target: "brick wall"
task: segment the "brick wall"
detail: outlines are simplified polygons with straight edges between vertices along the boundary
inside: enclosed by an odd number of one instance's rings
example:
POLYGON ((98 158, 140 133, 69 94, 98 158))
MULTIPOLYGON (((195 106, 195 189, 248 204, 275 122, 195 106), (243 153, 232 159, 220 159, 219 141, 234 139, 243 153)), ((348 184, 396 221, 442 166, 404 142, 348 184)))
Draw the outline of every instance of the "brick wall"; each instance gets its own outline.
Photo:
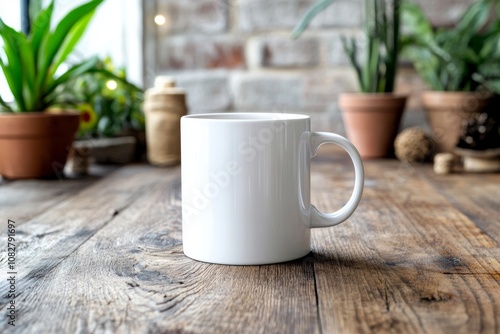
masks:
MULTIPOLYGON (((358 90, 354 74, 342 50, 340 35, 356 36, 362 44, 362 0, 340 0, 316 18, 300 39, 295 41, 290 39, 290 32, 314 0, 143 0, 145 29, 144 50, 144 69, 146 86, 151 86, 156 75, 167 74, 175 77, 180 85, 188 91, 188 101, 191 113, 242 111, 271 111, 305 113, 311 115, 314 130, 336 131, 344 133, 337 103, 339 92, 358 90), (166 19, 164 25, 156 25, 154 19, 156 15, 163 15, 166 19)), ((405 126, 425 123, 420 109, 419 93, 426 88, 410 67, 402 65, 398 78, 397 91, 408 93, 412 96, 404 122, 405 126)), ((435 24, 450 25, 473 0, 415 0, 422 5, 435 24)))

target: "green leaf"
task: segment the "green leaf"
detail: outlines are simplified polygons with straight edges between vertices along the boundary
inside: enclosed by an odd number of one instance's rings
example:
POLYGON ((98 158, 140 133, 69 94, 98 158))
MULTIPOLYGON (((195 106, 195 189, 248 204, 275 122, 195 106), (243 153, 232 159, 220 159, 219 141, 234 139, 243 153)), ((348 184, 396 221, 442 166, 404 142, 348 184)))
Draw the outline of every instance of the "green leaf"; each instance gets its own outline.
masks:
POLYGON ((438 91, 443 91, 444 87, 439 79, 440 73, 444 69, 444 64, 426 47, 415 42, 413 44, 409 44, 404 48, 403 52, 406 58, 410 59, 413 63, 418 73, 423 80, 429 85, 431 89, 438 91))
MULTIPOLYGON (((378 10, 380 14, 382 17, 381 18, 382 22, 379 25, 380 36, 382 41, 383 41, 383 44, 387 45, 388 43, 388 36, 389 38, 388 29, 388 22, 386 6, 385 0, 381 0, 379 5, 380 9, 378 10)), ((375 14, 378 16, 378 13, 375 14)))
MULTIPOLYGON (((364 32, 366 39, 366 49, 364 63, 362 66, 358 63, 357 54, 357 48, 353 39, 342 38, 342 42, 344 50, 356 72, 359 82, 360 88, 363 92, 392 91, 394 87, 395 76, 397 71, 398 54, 400 51, 399 45, 400 9, 401 0, 393 0, 392 5, 393 13, 392 18, 387 11, 389 7, 384 0, 365 0, 365 9, 364 32)), ((314 18, 322 11, 332 4, 335 0, 321 0, 309 9, 303 18, 296 26, 292 33, 292 37, 296 38, 300 36, 314 18)), ((432 30, 429 24, 429 31, 432 36, 432 30)))
MULTIPOLYGON (((54 0, 52 0, 49 6, 45 10, 41 11, 38 16, 31 16, 36 18, 32 24, 30 35, 30 39, 34 55, 38 65, 39 51, 43 38, 47 39, 50 29, 50 25, 54 8, 54 0)), ((38 0, 36 1, 42 1, 38 0)))
POLYGON ((24 104, 22 92, 22 87, 17 80, 14 79, 15 76, 11 73, 10 68, 5 64, 4 63, 0 57, 0 67, 1 67, 12 94, 13 94, 14 97, 14 101, 16 105, 18 110, 21 111, 24 109, 24 104))
POLYGON ((375 19, 374 15, 375 9, 375 2, 378 0, 368 1, 365 0, 365 15, 366 17, 364 21, 364 31, 366 35, 366 37, 371 37, 374 29, 375 23, 375 19))
POLYGON ((369 87, 370 87, 368 92, 377 92, 377 88, 379 84, 380 73, 379 68, 380 54, 379 50, 380 46, 380 42, 379 38, 375 38, 373 42, 373 49, 371 55, 370 61, 368 65, 369 71, 369 87))
POLYGON ((95 12, 95 10, 85 16, 79 21, 75 24, 68 34, 64 42, 54 60, 54 63, 52 67, 51 73, 49 73, 49 77, 52 77, 59 66, 64 62, 74 49, 76 45, 80 40, 87 28, 95 12))
POLYGON ((483 41, 482 46, 482 47, 479 54, 482 59, 487 60, 493 58, 494 58, 500 61, 500 31, 498 34, 494 35, 487 39, 483 41))
POLYGON ((0 95, 0 111, 14 112, 13 111, 12 109, 5 101, 0 95))
MULTIPOLYGON (((53 32, 44 38, 41 44, 41 53, 38 62, 38 66, 39 72, 44 74, 55 73, 57 69, 54 65, 54 59, 65 43, 66 39, 78 38, 81 37, 76 34, 70 35, 73 28, 82 20, 88 19, 87 15, 91 14, 104 0, 93 0, 70 11, 59 23, 53 32), (51 69, 52 65, 55 67, 51 69)), ((40 75, 36 85, 38 89, 43 90, 43 87, 46 80, 44 75, 40 75)), ((63 60, 61 56, 57 61, 63 60)))
POLYGON ((124 78, 115 74, 112 72, 105 69, 99 68, 94 68, 89 71, 89 73, 99 73, 104 75, 107 79, 114 80, 126 86, 127 88, 139 93, 142 93, 144 90, 135 85, 128 81, 124 78))
POLYGON ((443 72, 447 74, 447 90, 452 91, 459 91, 464 90, 464 87, 467 86, 469 80, 471 79, 467 77, 467 66, 465 62, 461 62, 455 61, 457 62, 451 63, 447 66, 447 71, 443 72))
POLYGON ((500 78, 500 67, 498 66, 498 62, 489 62, 487 63, 483 63, 478 66, 478 72, 483 76, 486 78, 491 79, 500 78))
POLYGON ((387 55, 386 59, 384 60, 385 74, 381 76, 378 90, 382 92, 393 92, 394 90, 398 67, 399 55, 401 51, 400 21, 401 11, 401 0, 394 0, 393 3, 392 22, 388 23, 386 27, 387 32, 385 33, 387 36, 385 42, 384 42, 387 55))
POLYGON ((489 90, 497 94, 500 94, 500 78, 498 78, 494 80, 489 80, 483 76, 478 73, 474 73, 472 77, 474 81, 475 81, 481 84, 489 90))
POLYGON ((0 63, 10 89, 14 97, 16 104, 21 111, 25 108, 23 96, 23 75, 21 61, 19 55, 20 52, 18 48, 18 35, 23 33, 17 32, 5 24, 0 17, 0 36, 2 37, 4 44, 4 50, 7 60, 6 64, 0 57, 0 63))
POLYGON ((298 38, 304 31, 308 26, 313 19, 321 12, 332 4, 336 0, 321 0, 310 8, 306 13, 302 19, 297 25, 291 34, 294 39, 298 38))
POLYGON ((470 37, 478 33, 481 28, 483 28, 487 21, 490 13, 490 0, 481 0, 470 6, 459 21, 455 29, 462 35, 462 39, 468 41, 470 37))
POLYGON ((32 25, 32 27, 34 23, 39 16, 42 11, 42 0, 30 0, 29 7, 29 11, 30 21, 32 25))
POLYGON ((34 57, 31 46, 27 39, 23 34, 18 34, 18 44, 21 61, 22 65, 23 79, 23 94, 25 101, 25 106, 27 112, 33 110, 35 101, 35 62, 34 57))
MULTIPOLYGON (((54 76, 58 68, 74 49, 76 44, 81 38, 97 8, 105 0, 92 0, 70 11, 57 25, 54 31, 50 31, 54 5, 54 0, 52 0, 46 9, 42 9, 42 0, 32 0, 30 11, 32 26, 31 32, 28 37, 8 26, 0 19, 0 35, 4 42, 4 51, 0 61, 0 65, 5 76, 10 89, 14 97, 16 111, 43 111, 47 106, 48 94, 57 95, 57 87, 87 72, 96 65, 97 59, 91 59, 72 68, 66 73, 54 80, 54 76)), ((1 100, 0 108, 4 110, 14 109, 1 100)))
POLYGON ((49 105, 55 101, 56 97, 51 95, 58 87, 72 80, 75 80, 84 74, 89 73, 93 70, 95 70, 97 64, 99 60, 97 57, 94 57, 72 67, 62 75, 50 84, 47 88, 46 95, 47 97, 44 102, 49 105))
MULTIPOLYGON (((5 51, 7 56, 9 69, 11 70, 12 78, 14 82, 16 92, 15 96, 18 97, 20 91, 24 102, 23 108, 26 110, 31 110, 34 99, 35 64, 32 50, 27 38, 23 33, 18 32, 7 26, 0 20, 0 33, 4 39, 4 42, 9 41, 5 45, 5 51)), ((11 90, 14 90, 11 85, 11 90)))
POLYGON ((357 54, 357 44, 354 37, 352 37, 348 39, 342 35, 341 39, 344 50, 356 72, 358 78, 358 82, 362 83, 362 73, 359 63, 358 65, 357 54))
POLYGON ((434 40, 434 33, 430 21, 426 17, 421 7, 408 1, 404 1, 400 6, 402 15, 402 20, 405 24, 404 26, 407 36, 412 36, 419 40, 434 40))
POLYGON ((454 29, 449 29, 446 33, 442 33, 442 39, 437 41, 445 50, 454 50, 459 58, 466 48, 474 47, 479 50, 478 40, 482 39, 482 32, 486 25, 490 14, 490 0, 480 0, 469 7, 462 17, 461 19, 454 29))
POLYGON ((500 80, 496 80, 494 81, 489 81, 488 86, 488 88, 497 94, 500 94, 500 80))
POLYGON ((364 23, 364 31, 366 42, 364 65, 365 66, 361 69, 362 73, 362 79, 360 83, 361 91, 364 92, 370 92, 370 78, 371 72, 370 65, 372 57, 374 40, 373 39, 374 16, 375 8, 375 1, 365 1, 365 14, 367 18, 364 23))
POLYGON ((466 49, 465 49, 461 58, 465 60, 466 62, 471 63, 477 63, 481 62, 481 59, 479 55, 472 48, 468 48, 466 49))

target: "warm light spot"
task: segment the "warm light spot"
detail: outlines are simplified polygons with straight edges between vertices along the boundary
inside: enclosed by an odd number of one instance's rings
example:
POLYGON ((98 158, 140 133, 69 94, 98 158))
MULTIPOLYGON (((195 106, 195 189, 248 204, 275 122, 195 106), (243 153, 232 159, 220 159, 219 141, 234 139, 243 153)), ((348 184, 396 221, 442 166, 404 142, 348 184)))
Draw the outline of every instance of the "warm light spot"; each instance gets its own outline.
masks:
POLYGON ((154 19, 155 23, 160 26, 164 25, 166 23, 166 19, 165 16, 158 14, 160 15, 156 15, 154 19))
POLYGON ((117 82, 113 80, 108 80, 106 84, 107 88, 111 90, 115 90, 117 87, 117 82))

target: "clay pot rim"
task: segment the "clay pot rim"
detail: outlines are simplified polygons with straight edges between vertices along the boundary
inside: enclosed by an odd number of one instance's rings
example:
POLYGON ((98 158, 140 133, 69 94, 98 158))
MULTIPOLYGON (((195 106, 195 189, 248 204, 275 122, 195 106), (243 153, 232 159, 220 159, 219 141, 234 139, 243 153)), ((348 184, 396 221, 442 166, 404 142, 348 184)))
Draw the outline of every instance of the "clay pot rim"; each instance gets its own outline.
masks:
POLYGON ((476 100, 483 105, 487 104, 494 100, 494 95, 490 94, 482 98, 475 93, 477 92, 441 91, 424 91, 421 95, 422 104, 425 109, 429 112, 444 110, 448 110, 451 108, 456 108, 457 104, 461 103, 466 100, 476 100))
POLYGON ((351 92, 344 92, 339 95, 340 100, 341 99, 350 98, 354 98, 368 100, 404 100, 408 99, 409 95, 408 94, 392 93, 373 93, 351 92))
POLYGON ((341 108, 342 112, 371 112, 369 113, 378 112, 394 112, 400 109, 404 110, 408 98, 409 97, 403 94, 385 93, 341 93, 339 99, 339 105, 341 108))
POLYGON ((53 111, 47 112, 48 111, 38 112, 0 112, 0 118, 32 118, 30 119, 42 118, 69 117, 67 116, 73 117, 75 116, 80 117, 80 113, 75 110, 58 110, 57 112, 53 111))
MULTIPOLYGON (((429 96, 442 96, 455 97, 453 96, 459 97, 470 96, 474 96, 479 92, 463 91, 440 91, 430 90, 426 90, 421 93, 422 96, 426 95, 429 96)), ((489 93, 488 98, 493 96, 493 94, 489 93)))
POLYGON ((4 113, 0 114, 0 139, 15 138, 49 138, 47 137, 57 138, 61 136, 60 131, 54 132, 56 124, 79 124, 80 120, 80 114, 73 111, 53 111, 49 112, 32 112, 10 113, 4 113))

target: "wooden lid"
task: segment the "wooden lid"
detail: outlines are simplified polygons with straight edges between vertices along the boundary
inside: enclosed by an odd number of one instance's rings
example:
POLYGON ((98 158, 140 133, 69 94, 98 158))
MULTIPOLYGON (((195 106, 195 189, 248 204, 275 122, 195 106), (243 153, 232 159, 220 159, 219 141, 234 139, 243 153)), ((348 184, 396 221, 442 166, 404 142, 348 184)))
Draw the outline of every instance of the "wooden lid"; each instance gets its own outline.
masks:
POLYGON ((158 76, 155 80, 155 86, 147 90, 145 94, 146 99, 153 99, 158 96, 171 95, 185 95, 185 90, 176 86, 175 81, 172 77, 166 76, 158 76))

